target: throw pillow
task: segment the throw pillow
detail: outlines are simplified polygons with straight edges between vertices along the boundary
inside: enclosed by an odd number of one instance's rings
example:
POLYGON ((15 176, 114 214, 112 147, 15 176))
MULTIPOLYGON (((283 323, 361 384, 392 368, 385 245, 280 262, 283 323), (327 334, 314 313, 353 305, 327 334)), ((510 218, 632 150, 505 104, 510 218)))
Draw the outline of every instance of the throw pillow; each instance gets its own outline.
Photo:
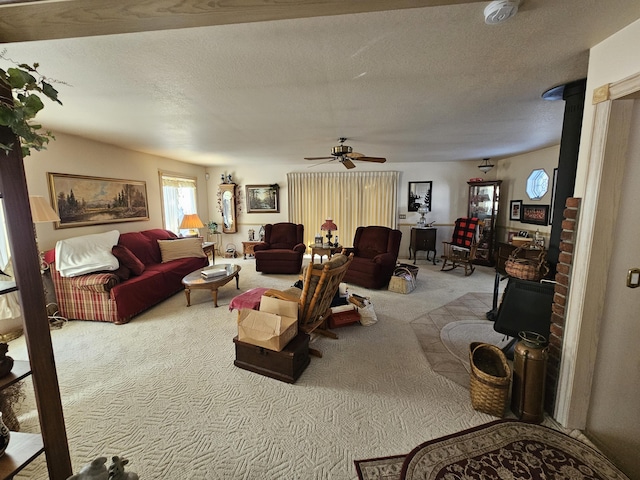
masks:
POLYGON ((177 259, 194 257, 201 258, 207 257, 202 248, 202 239, 195 237, 197 238, 186 238, 171 240, 157 240, 161 251, 162 263, 165 263, 177 259))
POLYGON ((134 275, 140 275, 145 271, 145 266, 127 247, 120 245, 115 245, 112 249, 113 255, 119 260, 120 264, 125 266, 130 269, 131 273, 134 275))

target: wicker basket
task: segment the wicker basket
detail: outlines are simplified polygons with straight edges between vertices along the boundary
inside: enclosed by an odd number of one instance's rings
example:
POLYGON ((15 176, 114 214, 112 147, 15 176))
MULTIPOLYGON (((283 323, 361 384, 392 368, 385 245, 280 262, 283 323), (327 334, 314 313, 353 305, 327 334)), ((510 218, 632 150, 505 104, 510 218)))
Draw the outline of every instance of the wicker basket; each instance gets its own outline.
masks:
POLYGON ((497 347, 493 345, 479 342, 471 342, 469 351, 471 368, 470 379, 470 394, 472 405, 475 410, 499 417, 503 417, 508 401, 511 379, 511 371, 504 353, 497 347))

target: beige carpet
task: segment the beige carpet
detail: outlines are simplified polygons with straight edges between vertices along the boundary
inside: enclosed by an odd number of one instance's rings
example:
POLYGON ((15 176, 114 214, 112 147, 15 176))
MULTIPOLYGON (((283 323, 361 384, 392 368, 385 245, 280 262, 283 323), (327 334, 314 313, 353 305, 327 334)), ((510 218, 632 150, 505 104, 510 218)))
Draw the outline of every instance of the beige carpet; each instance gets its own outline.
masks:
POLYGON ((471 371, 469 360, 469 345, 473 342, 479 342, 491 344, 502 348, 508 344, 511 339, 503 334, 496 332, 493 328, 493 322, 486 320, 461 320, 446 324, 442 329, 440 333, 441 339, 447 350, 463 364, 468 372, 471 371))
MULTIPOLYGON (((239 292, 232 283, 220 288, 217 310, 207 291, 192 291, 192 306, 187 308, 181 292, 123 326, 74 320, 52 334, 72 461, 75 470, 97 456, 121 455, 131 460, 127 468, 147 479, 356 479, 354 459, 406 453, 422 442, 490 421, 494 418, 471 409, 468 390, 435 372, 427 359, 420 331, 428 327, 424 316, 470 292, 489 297, 494 282, 492 269, 480 267, 468 278, 458 271, 440 272, 438 266, 421 263, 415 291, 408 295, 350 287, 352 292, 371 297, 379 320, 373 327, 351 326, 338 329, 339 340, 320 338, 313 343, 325 356, 313 359, 296 384, 290 385, 233 366, 236 313, 227 310, 234 295, 260 285, 284 289, 295 282, 296 276, 256 274, 253 259, 235 259, 242 267, 239 292)), ((38 431, 31 383, 26 381, 28 397, 19 412, 23 431, 38 431)), ((16 478, 47 479, 45 460, 41 457, 16 478)), ((9 354, 18 360, 28 358, 23 337, 10 342, 9 354)))

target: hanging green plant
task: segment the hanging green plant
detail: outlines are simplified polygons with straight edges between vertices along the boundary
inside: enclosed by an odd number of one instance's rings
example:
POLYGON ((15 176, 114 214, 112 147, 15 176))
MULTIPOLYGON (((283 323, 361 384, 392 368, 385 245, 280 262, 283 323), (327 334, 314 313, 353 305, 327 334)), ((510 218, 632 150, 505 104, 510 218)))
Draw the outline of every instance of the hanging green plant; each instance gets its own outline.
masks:
MULTIPOLYGON (((0 95, 0 126, 8 127, 20 140, 23 157, 29 155, 32 149, 38 151, 45 149, 50 140, 55 138, 51 131, 42 131, 42 125, 30 123, 44 106, 39 94, 43 95, 55 102, 62 105, 58 97, 58 91, 52 86, 53 82, 42 75, 38 71, 39 63, 31 65, 16 63, 6 57, 6 49, 0 53, 0 58, 14 63, 16 67, 8 68, 6 71, 0 68, 0 81, 13 93, 11 98, 0 95)), ((0 143, 0 149, 4 150, 7 155, 12 150, 13 144, 0 143)))

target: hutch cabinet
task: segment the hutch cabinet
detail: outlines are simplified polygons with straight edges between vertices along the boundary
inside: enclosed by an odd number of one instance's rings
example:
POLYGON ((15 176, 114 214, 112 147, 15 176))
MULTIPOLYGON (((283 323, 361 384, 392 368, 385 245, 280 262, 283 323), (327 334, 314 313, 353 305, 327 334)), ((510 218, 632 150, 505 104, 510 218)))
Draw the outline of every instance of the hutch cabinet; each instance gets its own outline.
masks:
POLYGON ((423 251, 427 252, 427 260, 429 260, 429 253, 433 251, 433 264, 436 265, 436 240, 437 228, 411 228, 410 244, 409 249, 409 259, 411 259, 413 254, 414 264, 416 263, 417 253, 419 251, 423 251))
POLYGON ((479 218, 478 242, 476 256, 474 263, 482 265, 493 266, 495 262, 497 250, 496 224, 499 208, 499 197, 501 180, 491 181, 468 182, 469 186, 469 193, 468 216, 479 218))
POLYGON ((20 143, 7 127, 0 127, 0 142, 15 144, 10 152, 0 154, 0 206, 4 212, 16 282, 0 282, 0 295, 17 291, 22 307, 24 333, 30 361, 15 362, 12 370, 7 376, 0 378, 0 391, 31 374, 40 425, 41 434, 12 432, 8 448, 0 460, 0 479, 10 479, 44 451, 50 480, 64 480, 73 474, 70 458, 51 339, 38 251, 36 245, 20 143))

